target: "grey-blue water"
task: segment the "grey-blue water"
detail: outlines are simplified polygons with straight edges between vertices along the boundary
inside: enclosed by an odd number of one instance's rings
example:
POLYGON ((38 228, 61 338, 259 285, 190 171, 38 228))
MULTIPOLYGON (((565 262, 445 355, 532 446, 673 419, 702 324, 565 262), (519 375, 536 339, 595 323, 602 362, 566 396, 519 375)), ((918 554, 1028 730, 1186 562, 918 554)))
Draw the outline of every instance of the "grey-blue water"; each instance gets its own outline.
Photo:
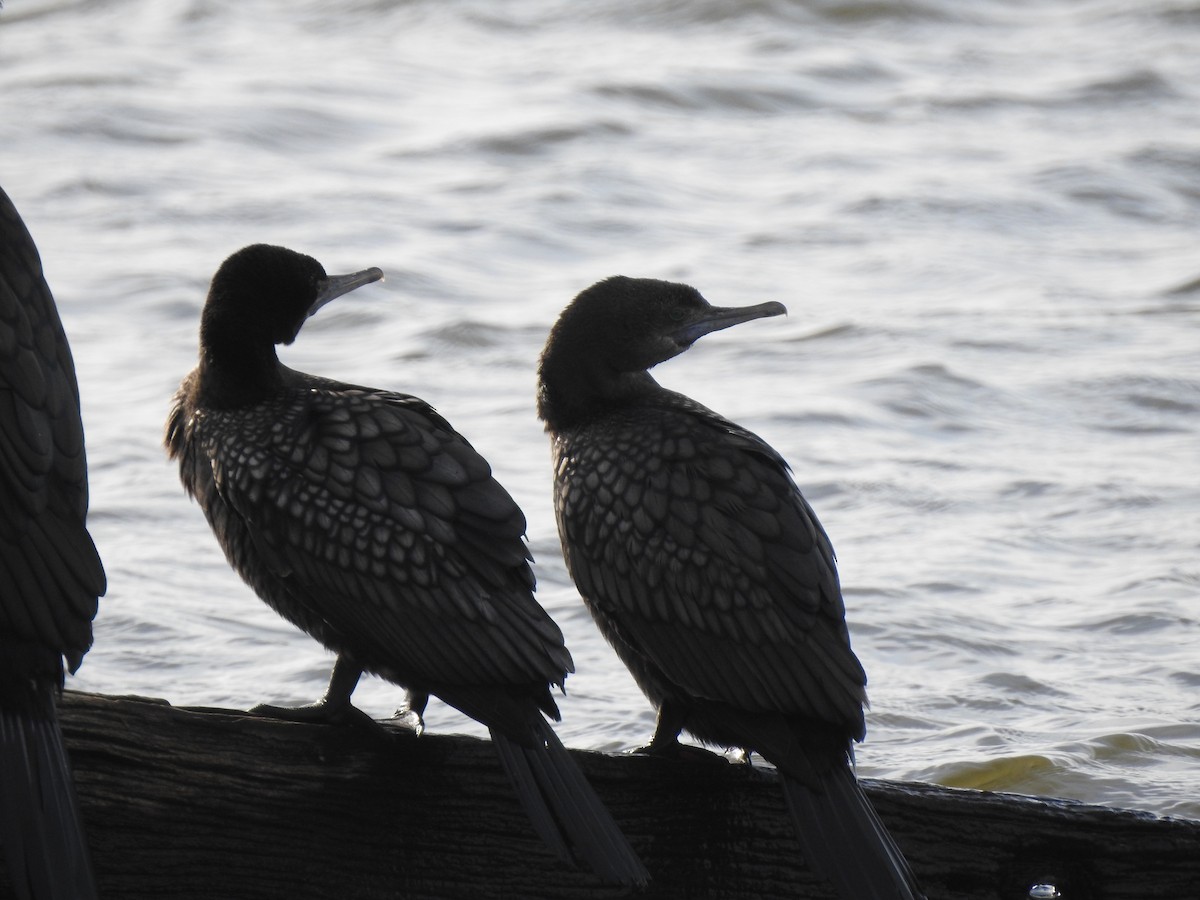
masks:
MULTIPOLYGON (((869 736, 858 757, 862 774, 1054 795, 1200 818, 1200 5, 1193 0, 808 0, 518 0, 274 1, 260 0, 9 0, 0 16, 0 178, 33 229, 77 357, 91 465, 93 530, 111 578, 91 652, 72 687, 215 706, 314 700, 323 690, 331 658, 267 609, 231 572, 159 446, 169 395, 195 359, 197 319, 211 273, 228 253, 252 241, 280 243, 315 255, 333 272, 380 265, 388 278, 325 309, 283 355, 292 367, 417 394, 432 402, 483 452, 526 511, 543 602, 564 629, 576 661, 559 733, 573 746, 621 750, 646 741, 653 714, 590 622, 563 569, 552 516, 547 442, 533 411, 534 364, 550 323, 575 292, 610 273, 688 280, 719 305, 783 300, 791 313, 712 336, 656 372, 662 382, 755 429, 784 453, 838 548, 854 644, 872 679, 869 736)), ((401 692, 371 680, 355 696, 372 715, 389 715, 401 692)), ((452 709, 433 707, 431 730, 480 732, 452 709)))

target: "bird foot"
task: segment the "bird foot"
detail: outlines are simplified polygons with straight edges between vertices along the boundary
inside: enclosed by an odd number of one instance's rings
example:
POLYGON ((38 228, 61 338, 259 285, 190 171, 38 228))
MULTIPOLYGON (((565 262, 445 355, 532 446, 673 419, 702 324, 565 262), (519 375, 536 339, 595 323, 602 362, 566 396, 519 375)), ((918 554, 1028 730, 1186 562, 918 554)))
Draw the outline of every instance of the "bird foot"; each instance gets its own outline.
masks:
POLYGON ((396 709, 390 721, 402 727, 412 730, 417 737, 422 736, 425 727, 422 716, 418 711, 409 707, 401 707, 396 709))
POLYGON ((711 765, 716 763, 727 764, 728 760, 722 755, 703 748, 674 742, 666 745, 652 743, 629 751, 633 755, 643 755, 666 759, 693 761, 711 765))
POLYGON ((260 703, 248 711, 253 714, 297 722, 316 724, 327 724, 363 726, 378 730, 382 727, 369 716, 349 703, 333 705, 323 701, 299 707, 283 707, 260 703))

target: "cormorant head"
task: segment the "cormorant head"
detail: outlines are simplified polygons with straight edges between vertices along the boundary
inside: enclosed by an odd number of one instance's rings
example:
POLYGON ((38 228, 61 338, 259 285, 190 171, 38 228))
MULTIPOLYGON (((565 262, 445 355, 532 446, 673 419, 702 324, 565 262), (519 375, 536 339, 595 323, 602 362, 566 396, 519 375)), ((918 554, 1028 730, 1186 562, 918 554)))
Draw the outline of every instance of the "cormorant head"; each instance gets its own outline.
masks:
POLYGON ((206 345, 221 339, 243 342, 260 342, 267 345, 292 343, 306 319, 331 300, 365 284, 382 279, 382 273, 377 267, 346 275, 328 276, 319 262, 309 256, 278 246, 255 244, 243 248, 226 259, 213 278, 202 318, 201 342, 206 345))
POLYGON ((546 349, 560 341, 579 352, 585 344, 603 355, 607 364, 619 372, 643 371, 684 352, 703 335, 757 318, 786 314, 786 307, 775 301, 747 307, 714 307, 694 288, 688 285, 657 280, 614 276, 597 283, 580 293, 564 311, 551 332, 546 349))
POLYGON ((786 307, 774 301, 747 307, 714 307, 693 287, 679 283, 614 276, 594 284, 575 297, 552 328, 541 358, 539 404, 542 415, 571 416, 592 398, 615 397, 648 380, 646 370, 687 350, 703 335, 757 318, 786 314, 786 307))

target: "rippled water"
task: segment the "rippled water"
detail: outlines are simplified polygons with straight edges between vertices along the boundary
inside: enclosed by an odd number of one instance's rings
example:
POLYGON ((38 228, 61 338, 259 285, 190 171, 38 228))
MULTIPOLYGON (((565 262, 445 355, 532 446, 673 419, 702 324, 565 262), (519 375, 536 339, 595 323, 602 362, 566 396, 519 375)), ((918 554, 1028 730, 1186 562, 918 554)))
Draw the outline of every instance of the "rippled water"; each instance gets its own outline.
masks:
MULTIPOLYGON (((91 461, 94 531, 111 577, 93 648, 74 687, 209 705, 313 700, 324 688, 330 657, 259 603, 231 572, 158 446, 168 395, 194 361, 197 316, 211 272, 237 246, 265 240, 313 253, 333 272, 379 265, 388 279, 324 310, 283 358, 293 367, 419 394, 433 403, 482 450, 527 512, 544 603, 564 628, 577 663, 560 732, 571 745, 620 750, 646 740, 653 715, 591 624, 563 570, 550 506, 548 448, 533 411, 534 363, 549 324, 574 292, 611 273, 689 280, 717 304, 784 300, 792 314, 713 336, 659 371, 660 380, 754 428, 787 455, 838 548, 855 645, 870 674, 873 705, 859 767, 865 775, 1049 794, 1200 818, 1200 252, 1200 6, 1194 0, 1003 2, 812 0, 407 2, 11 0, 0 15, 0 178, 38 239, 78 361, 91 461)), ((356 696, 373 715, 389 714, 400 692, 373 680, 356 696)), ((471 722, 440 706, 428 716, 432 729, 478 732, 471 722)))

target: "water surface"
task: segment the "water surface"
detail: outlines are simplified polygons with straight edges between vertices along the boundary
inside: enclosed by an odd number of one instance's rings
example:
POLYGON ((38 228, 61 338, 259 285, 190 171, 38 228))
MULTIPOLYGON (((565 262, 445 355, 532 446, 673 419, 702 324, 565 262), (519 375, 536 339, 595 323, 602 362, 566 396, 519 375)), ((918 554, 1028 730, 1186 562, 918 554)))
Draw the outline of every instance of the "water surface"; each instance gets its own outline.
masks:
MULTIPOLYGON (((868 740, 858 755, 863 775, 1047 794, 1200 818, 1200 252, 1200 7, 1186 0, 1017 2, 728 0, 570 3, 564 0, 347 2, 10 0, 0 17, 0 178, 37 238, 77 359, 91 459, 93 528, 111 578, 91 652, 73 687, 208 705, 311 701, 323 691, 331 657, 273 614, 229 571, 198 510, 185 499, 159 445, 169 394, 195 360, 196 323, 209 277, 226 254, 251 241, 280 243, 318 256, 332 272, 380 265, 388 279, 325 309, 283 355, 289 366, 424 396, 488 456, 527 514, 543 602, 562 626, 577 662, 559 733, 573 746, 620 750, 646 741, 654 719, 645 701, 591 624, 564 572, 551 513, 547 443, 532 409, 535 360, 552 319, 576 291, 611 273, 688 280, 719 305, 783 300, 791 314, 715 335, 657 371, 661 381, 755 429, 787 456, 838 549, 855 647, 872 677, 868 740)), ((393 686, 369 680, 355 696, 372 715, 388 715, 401 696, 393 686)), ((431 729, 480 733, 459 713, 434 705, 431 729)))

